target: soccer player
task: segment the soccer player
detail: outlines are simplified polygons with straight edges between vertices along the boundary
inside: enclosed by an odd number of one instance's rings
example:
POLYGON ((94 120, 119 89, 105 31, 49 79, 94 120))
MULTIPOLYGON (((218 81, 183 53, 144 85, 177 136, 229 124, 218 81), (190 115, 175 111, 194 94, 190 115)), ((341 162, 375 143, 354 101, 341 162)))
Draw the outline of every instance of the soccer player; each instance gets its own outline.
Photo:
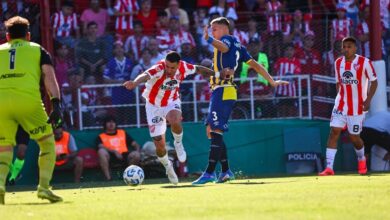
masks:
POLYGON ((165 59, 159 62, 141 74, 133 81, 128 81, 124 83, 125 87, 130 90, 142 83, 146 82, 144 91, 142 95, 146 100, 146 105, 145 105, 149 130, 151 136, 156 146, 156 152, 159 160, 165 167, 168 178, 172 184, 178 184, 178 179, 171 162, 169 161, 165 145, 166 120, 170 123, 172 132, 174 139, 174 144, 177 155, 180 162, 186 161, 186 153, 182 144, 183 130, 181 123, 182 118, 181 107, 181 102, 179 96, 179 87, 182 81, 188 76, 197 72, 203 75, 211 76, 215 74, 212 70, 202 66, 194 65, 181 61, 181 57, 177 52, 171 51, 166 55, 165 59))
POLYGON ((5 196, 5 181, 13 155, 13 146, 15 146, 15 137, 19 123, 24 130, 28 131, 31 138, 37 141, 40 151, 38 163, 39 167, 39 184, 37 192, 38 198, 49 200, 51 202, 57 202, 62 201, 62 198, 54 194, 50 189, 50 183, 55 163, 55 146, 52 128, 49 122, 55 127, 61 123, 62 117, 60 106, 60 92, 55 78, 55 74, 50 55, 40 45, 30 42, 29 23, 27 19, 17 16, 11 18, 5 22, 7 30, 7 43, 0 45, 0 152, 0 204, 4 204, 5 196), (49 119, 43 107, 40 91, 40 83, 41 75, 42 75, 45 86, 51 98, 52 108, 49 119))
POLYGON ((228 120, 234 104, 237 99, 237 92, 232 77, 225 77, 218 73, 222 70, 228 68, 235 71, 240 63, 245 62, 258 73, 262 75, 270 84, 273 88, 275 86, 289 84, 285 81, 275 81, 264 68, 250 56, 245 47, 241 45, 237 39, 229 34, 229 22, 227 18, 223 17, 219 17, 211 21, 211 27, 214 38, 208 36, 208 27, 204 27, 204 39, 214 47, 214 52, 213 67, 216 75, 210 77, 210 83, 212 90, 211 100, 209 109, 209 113, 206 121, 208 137, 211 141, 208 166, 205 172, 195 181, 191 184, 197 185, 216 181, 215 167, 218 162, 221 162, 222 170, 217 182, 222 183, 234 179, 234 174, 229 168, 226 147, 223 138, 223 133, 228 131, 228 120))
POLYGON ((337 151, 337 142, 341 132, 345 126, 347 126, 350 139, 354 146, 358 160, 358 174, 367 174, 366 159, 364 153, 364 143, 360 137, 360 133, 362 129, 362 124, 365 116, 365 112, 369 110, 371 100, 376 90, 377 86, 376 74, 371 62, 368 58, 356 54, 357 50, 357 42, 355 38, 351 37, 347 37, 342 40, 342 51, 344 55, 338 58, 335 63, 336 88, 338 92, 335 100, 335 104, 332 112, 330 126, 331 127, 327 145, 326 156, 327 165, 324 171, 318 174, 321 176, 334 175, 333 166, 335 155, 337 151), (370 81, 370 86, 367 94, 368 81, 370 81))

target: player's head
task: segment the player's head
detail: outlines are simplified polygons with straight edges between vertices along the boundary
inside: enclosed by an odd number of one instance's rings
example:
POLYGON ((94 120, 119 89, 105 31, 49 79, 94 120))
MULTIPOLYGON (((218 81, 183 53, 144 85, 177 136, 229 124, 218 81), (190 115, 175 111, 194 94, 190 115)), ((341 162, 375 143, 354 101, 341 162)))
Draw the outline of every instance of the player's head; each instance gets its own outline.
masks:
POLYGON ((357 50, 357 43, 356 38, 348 36, 350 37, 345 37, 342 41, 342 52, 346 58, 350 58, 354 56, 356 54, 357 50))
POLYGON ((229 33, 229 29, 230 25, 229 20, 225 17, 219 17, 217 18, 212 20, 210 24, 211 24, 212 35, 217 39, 221 39, 224 35, 228 35, 229 33))
POLYGON ((165 70, 166 73, 171 76, 175 74, 179 65, 179 63, 181 59, 180 54, 175 51, 171 51, 166 55, 165 62, 166 65, 165 70))
POLYGON ((6 25, 7 32, 6 36, 8 41, 15 39, 21 38, 23 39, 30 40, 30 33, 28 30, 30 25, 28 20, 24 18, 19 16, 16 16, 9 19, 5 22, 5 27, 6 25))

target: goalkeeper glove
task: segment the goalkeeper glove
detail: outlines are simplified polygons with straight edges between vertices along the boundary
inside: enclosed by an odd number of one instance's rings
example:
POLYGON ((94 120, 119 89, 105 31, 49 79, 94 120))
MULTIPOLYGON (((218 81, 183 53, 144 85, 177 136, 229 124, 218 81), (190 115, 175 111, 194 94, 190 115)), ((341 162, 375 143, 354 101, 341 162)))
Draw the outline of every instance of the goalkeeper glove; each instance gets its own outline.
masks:
POLYGON ((61 109, 60 102, 59 98, 52 98, 51 100, 52 106, 52 110, 49 116, 47 123, 51 123, 54 129, 55 129, 61 126, 63 120, 62 117, 62 113, 61 109))

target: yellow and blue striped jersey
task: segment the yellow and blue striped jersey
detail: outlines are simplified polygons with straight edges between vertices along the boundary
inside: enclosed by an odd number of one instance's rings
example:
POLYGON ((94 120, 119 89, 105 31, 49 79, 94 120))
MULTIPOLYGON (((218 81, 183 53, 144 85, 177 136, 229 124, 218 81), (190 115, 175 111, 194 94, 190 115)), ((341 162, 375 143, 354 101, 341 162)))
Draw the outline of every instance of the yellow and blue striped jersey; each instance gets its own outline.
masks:
MULTIPOLYGON (((243 62, 247 62, 253 58, 249 54, 244 46, 234 37, 230 35, 226 35, 221 38, 221 40, 229 49, 227 52, 223 53, 214 48, 213 69, 216 72, 221 72, 224 68, 228 68, 236 70, 239 64, 243 62)), ((210 79, 210 83, 212 90, 217 86, 225 85, 229 85, 234 86, 233 79, 220 79, 213 76, 210 79)))

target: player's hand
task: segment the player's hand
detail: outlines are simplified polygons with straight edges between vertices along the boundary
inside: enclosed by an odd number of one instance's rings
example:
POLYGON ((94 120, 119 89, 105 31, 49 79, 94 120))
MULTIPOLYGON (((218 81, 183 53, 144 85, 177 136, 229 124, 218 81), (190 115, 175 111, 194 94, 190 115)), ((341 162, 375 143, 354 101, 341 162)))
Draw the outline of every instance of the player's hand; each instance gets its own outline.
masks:
POLYGON ((272 87, 276 87, 282 85, 287 85, 290 83, 287 81, 281 80, 277 80, 273 83, 275 84, 271 84, 272 87))
POLYGON ((125 81, 127 82, 123 83, 123 85, 126 89, 130 90, 134 89, 137 85, 134 81, 128 80, 130 81, 125 81))
POLYGON ((123 160, 123 158, 122 153, 121 155, 118 151, 114 151, 114 153, 117 159, 119 160, 123 160))
POLYGON ((52 98, 51 100, 52 106, 52 110, 49 116, 47 123, 51 123, 54 129, 58 128, 62 124, 63 120, 62 112, 61 109, 60 102, 59 98, 52 98))
POLYGON ((207 41, 209 38, 208 29, 208 25, 205 25, 205 26, 203 30, 203 38, 207 41))
POLYGON ((224 68, 220 73, 220 79, 229 79, 234 77, 234 70, 229 68, 224 68))
POLYGON ((363 111, 366 112, 369 110, 370 106, 370 104, 371 100, 367 99, 363 102, 363 111))

